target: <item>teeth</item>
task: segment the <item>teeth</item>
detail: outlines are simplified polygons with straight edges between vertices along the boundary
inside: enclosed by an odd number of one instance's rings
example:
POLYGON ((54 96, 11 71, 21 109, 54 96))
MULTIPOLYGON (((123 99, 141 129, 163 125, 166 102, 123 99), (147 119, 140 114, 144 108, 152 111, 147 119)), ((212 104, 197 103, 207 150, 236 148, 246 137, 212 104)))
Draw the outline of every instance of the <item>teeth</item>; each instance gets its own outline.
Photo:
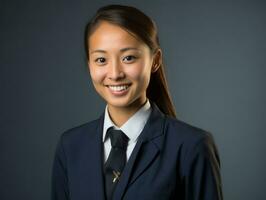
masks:
POLYGON ((114 91, 121 91, 125 90, 130 86, 128 85, 114 86, 109 85, 109 88, 114 91))

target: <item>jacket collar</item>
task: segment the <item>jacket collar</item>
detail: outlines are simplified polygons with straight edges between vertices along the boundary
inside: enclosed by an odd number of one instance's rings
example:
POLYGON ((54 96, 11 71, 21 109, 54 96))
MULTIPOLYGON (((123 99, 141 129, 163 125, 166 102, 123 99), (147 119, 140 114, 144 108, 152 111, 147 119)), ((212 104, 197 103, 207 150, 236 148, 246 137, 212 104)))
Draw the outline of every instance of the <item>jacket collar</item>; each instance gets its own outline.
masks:
MULTIPOLYGON (((151 107, 152 107, 152 111, 148 119, 146 124, 143 129, 138 139, 138 141, 144 142, 144 143, 153 139, 163 134, 163 130, 165 114, 162 113, 158 107, 154 102, 150 101, 151 107)), ((97 134, 103 135, 101 134, 103 133, 98 131, 103 131, 104 119, 105 112, 103 112, 99 118, 99 121, 97 129, 97 131, 98 129, 97 134)))

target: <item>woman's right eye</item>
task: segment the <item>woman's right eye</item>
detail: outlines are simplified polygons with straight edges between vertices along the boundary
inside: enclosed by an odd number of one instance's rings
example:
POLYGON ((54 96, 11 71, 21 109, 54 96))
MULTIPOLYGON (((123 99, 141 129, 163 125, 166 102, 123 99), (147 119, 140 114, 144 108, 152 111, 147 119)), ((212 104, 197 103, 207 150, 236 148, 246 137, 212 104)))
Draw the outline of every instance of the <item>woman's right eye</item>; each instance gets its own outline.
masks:
POLYGON ((101 64, 102 64, 107 60, 105 58, 101 57, 96 59, 95 58, 95 62, 101 64))

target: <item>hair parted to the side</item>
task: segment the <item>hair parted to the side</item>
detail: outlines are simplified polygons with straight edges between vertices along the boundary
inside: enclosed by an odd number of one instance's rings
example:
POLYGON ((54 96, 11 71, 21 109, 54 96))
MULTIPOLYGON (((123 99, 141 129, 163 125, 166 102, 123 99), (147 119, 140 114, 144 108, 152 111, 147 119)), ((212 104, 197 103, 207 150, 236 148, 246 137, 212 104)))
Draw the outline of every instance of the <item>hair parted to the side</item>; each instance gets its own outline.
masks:
MULTIPOLYGON (((160 48, 157 28, 155 22, 149 17, 137 8, 131 6, 119 5, 108 5, 98 9, 96 13, 91 19, 86 26, 85 33, 85 47, 87 59, 89 59, 89 38, 96 29, 100 23, 100 22, 105 21, 119 26, 124 29, 128 31, 144 42, 150 49, 151 53, 155 53, 160 48)), ((163 113, 172 117, 176 118, 176 115, 174 107, 169 91, 165 75, 163 60, 161 64, 156 72, 151 73, 150 81, 149 85, 147 89, 147 98, 156 104, 163 113)))

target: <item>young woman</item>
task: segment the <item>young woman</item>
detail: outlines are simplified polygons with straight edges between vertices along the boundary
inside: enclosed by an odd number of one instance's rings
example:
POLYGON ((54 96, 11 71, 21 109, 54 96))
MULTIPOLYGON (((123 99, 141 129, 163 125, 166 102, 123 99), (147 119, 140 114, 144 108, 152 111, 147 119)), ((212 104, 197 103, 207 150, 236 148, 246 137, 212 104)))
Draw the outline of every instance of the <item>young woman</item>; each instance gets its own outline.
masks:
POLYGON ((160 47, 155 23, 141 11, 133 7, 118 5, 109 5, 99 9, 86 27, 85 36, 85 43, 89 72, 95 89, 106 102, 105 110, 98 119, 71 129, 62 134, 58 143, 53 167, 52 186, 52 200, 86 200, 93 199, 97 200, 110 199, 118 200, 122 199, 129 200, 166 200, 170 199, 189 200, 219 200, 223 199, 220 172, 220 162, 217 149, 211 134, 201 129, 192 126, 177 119, 167 86, 162 59, 162 51, 160 47))

